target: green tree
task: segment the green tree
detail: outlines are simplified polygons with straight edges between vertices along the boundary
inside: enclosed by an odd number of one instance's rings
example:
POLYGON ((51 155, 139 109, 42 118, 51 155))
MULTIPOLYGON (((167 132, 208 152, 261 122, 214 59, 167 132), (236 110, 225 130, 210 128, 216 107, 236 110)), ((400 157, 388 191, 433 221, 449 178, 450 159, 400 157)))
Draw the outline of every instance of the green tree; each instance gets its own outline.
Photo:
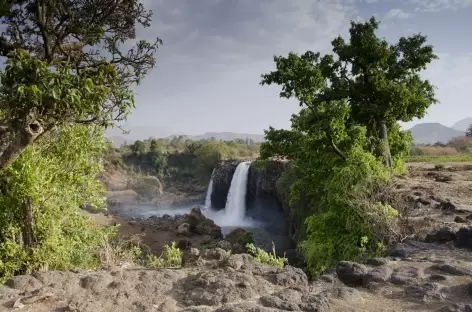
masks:
MULTIPOLYGON (((396 44, 391 45, 384 39, 378 38, 375 32, 379 26, 379 22, 372 18, 364 23, 351 22, 350 39, 347 43, 341 36, 332 41, 333 53, 321 57, 320 53, 316 53, 309 51, 300 56, 291 52, 288 57, 275 57, 276 71, 262 75, 262 84, 278 84, 283 86, 280 96, 288 98, 295 97, 299 100, 301 105, 313 110, 317 115, 320 105, 328 106, 341 101, 349 105, 349 118, 345 122, 363 124, 375 139, 370 144, 375 144, 378 151, 382 151, 385 166, 392 167, 392 158, 389 141, 389 129, 396 126, 397 121, 408 121, 414 118, 422 118, 430 104, 436 103, 434 88, 428 81, 421 78, 420 73, 432 60, 437 58, 431 45, 425 45, 426 37, 420 34, 400 38, 396 44)), ((335 134, 327 133, 328 137, 335 134)))
POLYGON ((153 139, 150 142, 150 152, 157 152, 159 147, 158 146, 157 140, 153 139))
POLYGON ((206 142, 200 146, 195 150, 196 162, 198 166, 205 175, 210 174, 220 161, 226 157, 227 151, 226 145, 222 142, 220 142, 215 140, 211 140, 206 142))
POLYGON ((131 149, 135 155, 141 155, 145 153, 146 151, 146 145, 143 141, 139 140, 137 140, 132 144, 131 149))
POLYGON ((418 35, 400 39, 398 43, 391 45, 374 35, 379 23, 373 18, 364 23, 351 23, 349 43, 340 37, 332 41, 334 55, 322 55, 309 51, 301 55, 289 53, 288 57, 275 57, 276 70, 262 76, 261 84, 279 84, 282 88, 281 97, 298 99, 301 107, 300 113, 292 115, 290 130, 277 130, 271 127, 265 132, 266 140, 261 146, 260 161, 276 158, 291 160, 291 169, 285 179, 293 182, 290 187, 290 210, 300 222, 297 237, 311 273, 319 273, 339 260, 353 260, 382 253, 385 246, 394 235, 392 230, 397 212, 380 199, 380 191, 390 179, 392 165, 397 171, 403 168, 401 158, 410 151, 411 133, 401 133, 398 122, 422 116, 429 105, 435 102, 433 86, 420 78, 419 73, 435 57, 430 46, 425 45, 426 37, 418 35), (300 202, 305 202, 306 206, 300 207, 300 202))
POLYGON ((31 144, 56 127, 70 123, 109 126, 114 122, 123 120, 134 106, 134 100, 131 88, 133 84, 138 84, 155 64, 154 54, 160 42, 159 38, 153 43, 142 40, 137 41, 133 48, 125 51, 125 42, 136 39, 136 27, 141 26, 146 27, 150 26, 152 12, 145 9, 139 0, 102 0, 80 1, 59 0, 53 1, 34 0, 30 1, 3 1, 0 10, 0 18, 5 28, 4 36, 0 36, 0 56, 6 59, 6 69, 1 73, 0 102, 0 170, 5 169, 9 165, 31 144))
POLYGON ((465 136, 466 135, 468 137, 472 137, 472 124, 467 128, 465 136))
POLYGON ((164 174, 165 170, 167 166, 167 156, 160 150, 158 145, 157 140, 151 140, 150 143, 150 150, 147 155, 148 155, 148 161, 157 174, 159 178, 162 178, 164 174))
POLYGON ((70 269, 75 267, 96 268, 99 264, 99 253, 100 245, 107 236, 113 234, 112 230, 100 230, 92 225, 92 221, 78 212, 81 206, 86 205, 99 209, 105 207, 103 186, 96 177, 102 170, 101 154, 107 149, 101 127, 83 126, 64 126, 59 130, 48 132, 48 140, 29 146, 14 163, 1 173, 0 179, 3 183, 0 199, 0 284, 16 273, 28 273, 39 268, 60 269, 70 269), (33 221, 32 227, 34 240, 32 246, 25 246, 25 201, 27 197, 31 198, 33 221))

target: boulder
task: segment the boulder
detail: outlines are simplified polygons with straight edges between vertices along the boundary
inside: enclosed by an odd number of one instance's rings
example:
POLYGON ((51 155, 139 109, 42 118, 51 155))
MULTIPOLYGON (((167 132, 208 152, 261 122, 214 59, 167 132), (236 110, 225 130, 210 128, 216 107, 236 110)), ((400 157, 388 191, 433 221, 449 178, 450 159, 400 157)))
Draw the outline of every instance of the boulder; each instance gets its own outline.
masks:
POLYGON ((188 223, 190 232, 202 235, 208 235, 213 238, 217 238, 219 239, 223 238, 222 232, 220 227, 215 224, 214 221, 207 218, 203 215, 199 207, 194 207, 186 217, 186 223, 188 223))
POLYGON ((225 240, 221 240, 216 243, 216 247, 220 248, 227 251, 232 249, 232 247, 231 243, 225 240))
POLYGON ((178 235, 185 235, 185 236, 190 234, 190 225, 187 223, 183 223, 178 226, 177 230, 176 230, 178 235))
POLYGON ((225 240, 229 242, 232 245, 236 244, 240 244, 244 246, 249 243, 253 243, 253 234, 241 228, 237 228, 232 231, 228 234, 226 235, 225 240))
POLYGON ((363 284, 364 275, 368 274, 368 270, 366 266, 354 262, 346 261, 340 261, 336 267, 336 273, 338 277, 341 281, 347 285, 359 286, 363 284))
POLYGON ((459 248, 464 248, 472 250, 472 226, 467 226, 469 227, 461 227, 456 233, 456 239, 454 243, 455 246, 459 248))
POLYGON ((183 238, 185 239, 180 239, 177 244, 177 247, 181 250, 187 250, 192 246, 192 242, 188 239, 187 239, 183 238))

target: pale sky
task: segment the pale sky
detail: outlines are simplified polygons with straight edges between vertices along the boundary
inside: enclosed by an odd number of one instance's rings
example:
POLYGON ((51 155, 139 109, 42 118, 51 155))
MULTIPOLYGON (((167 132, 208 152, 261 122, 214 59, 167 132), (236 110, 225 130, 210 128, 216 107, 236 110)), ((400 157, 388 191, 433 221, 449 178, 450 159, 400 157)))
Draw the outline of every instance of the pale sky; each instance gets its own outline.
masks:
POLYGON ((274 69, 273 55, 286 55, 290 51, 303 53, 307 50, 324 53, 331 52, 330 41, 339 34, 345 36, 351 20, 369 19, 373 14, 382 22, 379 34, 391 42, 397 41, 399 37, 420 32, 428 36, 428 42, 433 45, 440 59, 432 63, 424 75, 438 87, 437 96, 441 103, 430 108, 427 116, 420 122, 439 122, 448 126, 465 117, 472 116, 472 7, 472 0, 145 0, 147 7, 153 9, 154 15, 152 27, 139 32, 139 39, 159 36, 165 44, 157 52, 157 66, 137 89, 136 103, 137 107, 128 120, 127 126, 149 126, 164 127, 171 133, 198 134, 209 131, 225 131, 251 133, 261 133, 270 125, 276 128, 289 128, 291 114, 299 110, 297 102, 278 98, 279 87, 259 86, 260 75, 274 69))

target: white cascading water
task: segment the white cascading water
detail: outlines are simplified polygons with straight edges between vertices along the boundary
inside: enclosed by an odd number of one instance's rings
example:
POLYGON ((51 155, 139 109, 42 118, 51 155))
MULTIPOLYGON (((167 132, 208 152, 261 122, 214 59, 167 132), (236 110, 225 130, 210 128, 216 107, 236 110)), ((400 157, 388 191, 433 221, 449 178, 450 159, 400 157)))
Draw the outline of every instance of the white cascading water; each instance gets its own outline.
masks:
POLYGON ((225 212, 222 222, 230 225, 234 225, 243 224, 244 222, 246 207, 245 200, 246 202, 247 183, 248 179, 249 169, 251 162, 241 162, 237 167, 234 174, 231 182, 226 204, 225 208, 225 212))
POLYGON ((214 168, 213 170, 210 179, 207 191, 205 200, 205 204, 204 209, 211 209, 211 197, 213 189, 213 177, 215 170, 214 168))

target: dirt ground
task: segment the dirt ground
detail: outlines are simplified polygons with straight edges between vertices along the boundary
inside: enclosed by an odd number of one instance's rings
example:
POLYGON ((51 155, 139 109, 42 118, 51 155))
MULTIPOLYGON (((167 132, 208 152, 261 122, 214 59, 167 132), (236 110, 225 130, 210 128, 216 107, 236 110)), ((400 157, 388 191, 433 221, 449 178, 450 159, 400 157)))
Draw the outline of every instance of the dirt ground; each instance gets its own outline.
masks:
POLYGON ((396 178, 392 186, 392 193, 402 196, 399 209, 411 229, 411 233, 423 237, 430 232, 446 225, 458 226, 463 225, 472 224, 472 163, 446 163, 441 165, 437 165, 425 163, 410 163, 408 168, 409 174, 405 177, 396 178))
POLYGON ((108 214, 106 215, 101 213, 95 214, 84 212, 86 215, 90 216, 97 225, 103 227, 111 226, 119 224, 119 236, 126 240, 131 238, 139 240, 140 243, 148 247, 153 254, 158 255, 162 253, 164 245, 169 245, 173 242, 179 243, 185 241, 187 246, 192 247, 200 247, 201 245, 216 241, 215 239, 207 235, 192 234, 186 235, 179 234, 178 227, 183 221, 180 217, 174 218, 154 218, 134 220, 118 216, 108 214))

